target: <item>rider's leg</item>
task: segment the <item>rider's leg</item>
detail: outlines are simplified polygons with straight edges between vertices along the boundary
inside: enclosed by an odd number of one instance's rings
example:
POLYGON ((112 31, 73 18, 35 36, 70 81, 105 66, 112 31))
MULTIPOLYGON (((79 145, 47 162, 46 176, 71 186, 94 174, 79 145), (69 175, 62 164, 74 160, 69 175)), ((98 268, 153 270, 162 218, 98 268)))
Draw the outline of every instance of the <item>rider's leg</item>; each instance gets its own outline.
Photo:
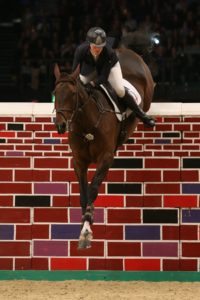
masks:
POLYGON ((121 98, 129 108, 135 112, 136 116, 144 122, 144 124, 149 125, 147 126, 153 127, 155 126, 155 122, 154 119, 148 116, 147 115, 137 104, 135 100, 125 89, 123 85, 123 80, 121 68, 121 67, 118 61, 113 67, 110 72, 108 79, 108 81, 111 85, 115 91, 119 98, 121 98))

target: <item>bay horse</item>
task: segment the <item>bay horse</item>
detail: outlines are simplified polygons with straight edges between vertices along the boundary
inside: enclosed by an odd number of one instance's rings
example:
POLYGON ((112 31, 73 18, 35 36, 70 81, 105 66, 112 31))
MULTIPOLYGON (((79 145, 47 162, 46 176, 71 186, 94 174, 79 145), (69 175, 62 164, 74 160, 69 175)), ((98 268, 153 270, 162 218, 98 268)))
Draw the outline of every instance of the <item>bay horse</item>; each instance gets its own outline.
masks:
MULTIPOLYGON (((133 113, 122 122, 124 130, 123 141, 121 137, 121 132, 122 124, 118 121, 111 105, 104 94, 98 90, 90 91, 82 84, 75 74, 62 73, 56 63, 54 70, 54 74, 56 79, 54 94, 55 94, 55 113, 56 111, 55 123, 58 133, 62 134, 69 129, 69 142, 72 152, 74 168, 79 183, 80 193, 80 203, 82 210, 82 222, 79 240, 79 248, 89 248, 91 245, 92 235, 91 224, 93 223, 94 203, 98 195, 99 188, 113 162, 115 153, 119 146, 128 139, 138 124, 138 120, 133 113), (96 170, 90 184, 88 183, 87 174, 90 163, 96 163, 96 170)), ((142 99, 141 106, 146 113, 149 110, 153 95, 155 85, 150 71, 148 67, 142 58, 132 50, 124 48, 116 49, 122 69, 123 77, 131 83, 138 91, 142 99)))

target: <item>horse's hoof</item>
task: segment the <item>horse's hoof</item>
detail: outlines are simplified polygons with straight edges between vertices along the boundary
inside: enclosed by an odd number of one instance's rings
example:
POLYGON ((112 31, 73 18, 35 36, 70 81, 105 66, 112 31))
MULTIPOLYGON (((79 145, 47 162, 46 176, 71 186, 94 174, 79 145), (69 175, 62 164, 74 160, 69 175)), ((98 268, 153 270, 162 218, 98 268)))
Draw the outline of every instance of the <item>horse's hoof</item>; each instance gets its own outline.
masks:
POLYGON ((82 249, 86 249, 87 248, 87 244, 86 240, 79 240, 78 244, 78 248, 79 250, 82 249))

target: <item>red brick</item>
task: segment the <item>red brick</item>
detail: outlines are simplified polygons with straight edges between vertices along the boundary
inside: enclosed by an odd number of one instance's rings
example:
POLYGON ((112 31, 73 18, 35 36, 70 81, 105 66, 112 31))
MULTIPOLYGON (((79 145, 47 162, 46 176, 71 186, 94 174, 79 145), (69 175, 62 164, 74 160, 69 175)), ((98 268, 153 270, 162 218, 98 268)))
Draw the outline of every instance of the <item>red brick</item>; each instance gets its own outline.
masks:
POLYGON ((49 225, 37 224, 33 224, 31 228, 32 228, 32 239, 49 239, 49 225))
POLYGON ((180 170, 173 170, 167 171, 169 170, 164 170, 163 173, 163 181, 166 182, 177 182, 181 181, 181 175, 180 170))
POLYGON ((43 138, 41 137, 46 138, 50 138, 51 136, 50 132, 46 132, 40 131, 42 132, 35 132, 35 137, 40 137, 43 138))
POLYGON ((103 258, 104 254, 104 242, 102 241, 98 242, 94 241, 92 241, 92 247, 85 250, 79 249, 77 247, 77 241, 71 241, 70 244, 70 256, 89 256, 89 257, 93 256, 97 257, 102 256, 103 258))
POLYGON ((198 271, 197 260, 191 259, 185 260, 187 259, 179 259, 181 260, 175 259, 164 259, 163 262, 163 271, 198 271))
POLYGON ((5 117, 0 117, 0 122, 6 123, 7 122, 14 122, 14 117, 10 117, 9 115, 9 117, 7 116, 5 117))
POLYGON ((157 124, 155 130, 158 131, 172 131, 172 124, 157 124))
POLYGON ((4 131, 6 132, 0 131, 0 138, 7 137, 15 137, 15 132, 9 131, 4 131))
MULTIPOLYGON (((191 182, 198 181, 199 181, 199 174, 198 170, 181 170, 181 181, 191 182)), ((199 152, 198 153, 199 155, 199 152)))
POLYGON ((32 117, 15 117, 15 122, 24 122, 22 123, 28 122, 32 122, 32 117))
POLYGON ((30 132, 26 132, 22 131, 23 132, 18 131, 20 132, 17 132, 17 137, 24 138, 22 137, 27 138, 28 137, 29 138, 33 137, 32 134, 34 133, 30 132))
POLYGON ((12 170, 8 170, 4 169, 3 171, 1 168, 0 173, 0 181, 12 181, 12 170))
POLYGON ((188 243, 182 243, 182 256, 185 257, 200 257, 200 243, 194 243, 190 242, 188 243))
POLYGON ((107 175, 106 177, 106 181, 111 182, 119 182, 124 181, 125 171, 123 170, 110 170, 107 175))
POLYGON ((195 117, 197 116, 191 117, 184 116, 184 122, 195 123, 195 122, 200 123, 200 117, 195 117))
POLYGON ((19 181, 38 182, 49 181, 50 179, 50 170, 33 170, 29 169, 31 170, 15 170, 15 181, 19 181))
POLYGON ((163 226, 162 231, 163 240, 179 240, 180 238, 180 231, 179 233, 180 229, 179 226, 163 226))
POLYGON ((6 130, 6 128, 5 124, 0 124, 0 130, 6 130))
POLYGON ((89 270, 109 270, 122 271, 123 269, 123 259, 100 259, 96 258, 98 259, 89 259, 89 270))
POLYGON ((53 153, 48 152, 44 152, 43 154, 46 158, 46 156, 53 157, 60 157, 60 153, 58 152, 51 152, 53 153))
POLYGON ((12 145, 4 144, 0 144, 0 149, 5 150, 14 150, 14 146, 12 145))
POLYGON ((197 195, 164 195, 164 207, 196 207, 198 206, 198 202, 197 195))
POLYGON ((141 219, 140 210, 132 209, 108 209, 107 214, 108 223, 140 223, 141 221, 141 219))
POLYGON ((68 221, 67 214, 67 209, 61 208, 35 208, 34 211, 34 222, 52 222, 65 223, 68 221))
POLYGON ((145 191, 146 193, 155 194, 176 194, 180 193, 180 184, 170 183, 169 184, 165 183, 153 184, 155 183, 147 183, 146 186, 145 191))
POLYGON ((20 208, 0 208, 0 223, 29 223, 30 221, 30 209, 20 208))
POLYGON ((15 270, 31 270, 31 258, 16 258, 15 261, 15 270))
POLYGON ((200 125, 198 124, 192 124, 192 131, 198 131, 199 133, 200 129, 200 125))
POLYGON ((31 194, 32 190, 31 187, 31 183, 0 183, 0 192, 3 194, 31 194))
POLYGON ((32 145, 16 145, 16 150, 32 150, 32 145))
POLYGON ((51 117, 35 117, 34 121, 35 119, 35 122, 44 123, 51 123, 52 121, 51 117))
POLYGON ((47 131, 55 131, 55 124, 44 124, 44 130, 47 131))
POLYGON ((181 122, 181 120, 182 122, 181 117, 164 117, 164 123, 167 123, 165 122, 169 123, 168 122, 173 123, 181 122))
POLYGON ((145 168, 149 168, 152 169, 157 168, 161 169, 166 168, 166 169, 179 168, 179 159, 177 158, 145 158, 145 168))
MULTIPOLYGON (((73 207, 80 207, 80 196, 78 195, 70 195, 70 206, 73 207)), ((96 201, 95 204, 96 206, 96 201)))
POLYGON ((55 207, 66 207, 70 206, 70 196, 53 196, 53 202, 52 206, 55 207))
POLYGON ((190 153, 187 151, 174 151, 174 156, 185 157, 190 156, 190 153))
POLYGON ((7 206, 13 206, 13 196, 0 195, 0 207, 7 206))
POLYGON ((135 196, 134 195, 128 196, 127 194, 126 198, 126 202, 125 207, 143 207, 143 195, 139 195, 135 196))
POLYGON ((42 131, 43 130, 42 125, 43 124, 39 124, 32 123, 28 124, 25 124, 25 131, 42 131))
POLYGON ((49 169, 53 168, 55 169, 59 168, 64 169, 68 169, 68 165, 69 161, 67 158, 35 158, 34 164, 34 168, 45 168, 49 169))
POLYGON ((181 146, 179 145, 169 144, 165 144, 167 145, 163 145, 163 149, 166 150, 180 150, 181 148, 181 146))
POLYGON ((173 152, 165 151, 155 151, 154 154, 155 157, 162 157, 160 156, 165 157, 163 156, 169 157, 174 156, 173 152))
POLYGON ((0 256, 30 256, 30 243, 28 242, 0 242, 0 256))
POLYGON ((181 225, 180 228, 180 240, 197 240, 198 238, 198 226, 194 225, 181 225))
POLYGON ((183 124, 174 124, 174 131, 190 131, 191 127, 190 124, 185 124, 181 123, 183 124))
POLYGON ((16 225, 16 240, 31 240, 32 238, 32 230, 31 225, 16 225))
POLYGON ((95 201, 95 207, 123 207, 124 205, 124 199, 123 199, 124 197, 120 195, 99 195, 97 199, 95 201))
POLYGON ((143 207, 161 207, 162 205, 162 197, 157 195, 144 195, 143 200, 143 207))
POLYGON ((140 256, 141 254, 141 247, 140 243, 128 242, 108 242, 108 256, 140 256))
POLYGON ((154 182, 160 182, 161 180, 161 171, 159 170, 150 170, 152 171, 146 170, 127 170, 126 175, 126 181, 129 182, 149 182, 147 181, 154 182))
POLYGON ((49 270, 49 265, 48 258, 37 258, 33 257, 31 260, 31 269, 34 270, 49 270))
POLYGON ((112 240, 122 240, 123 238, 123 226, 117 225, 93 225, 92 227, 93 233, 93 237, 94 235, 95 239, 112 240))
POLYGON ((199 132, 184 132, 183 135, 183 137, 188 138, 186 137, 196 138, 194 137, 199 137, 199 132))
POLYGON ((0 270, 13 270, 13 259, 11 258, 0 258, 0 270))
MULTIPOLYGON (((51 270, 87 270, 87 263, 86 258, 51 258, 51 270)), ((87 248, 86 253, 88 250, 87 248)))
POLYGON ((36 151, 40 150, 38 151, 52 151, 52 145, 34 145, 34 150, 36 151))
POLYGON ((52 181, 77 181, 77 178, 75 173, 74 170, 52 170, 52 181))
POLYGON ((159 271, 161 270, 160 263, 160 259, 125 259, 125 271, 159 271))
POLYGON ((25 157, 4 157, 0 158, 0 165, 2 169, 5 168, 30 168, 30 159, 25 157))

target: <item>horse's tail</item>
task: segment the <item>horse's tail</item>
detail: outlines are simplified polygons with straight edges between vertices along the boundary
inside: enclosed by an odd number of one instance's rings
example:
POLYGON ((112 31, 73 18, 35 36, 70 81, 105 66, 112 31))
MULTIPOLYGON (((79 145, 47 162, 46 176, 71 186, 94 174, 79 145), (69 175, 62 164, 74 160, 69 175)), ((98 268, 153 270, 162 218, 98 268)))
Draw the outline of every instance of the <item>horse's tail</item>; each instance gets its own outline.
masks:
POLYGON ((155 36, 159 34, 155 33, 152 33, 139 30, 138 31, 130 32, 125 36, 121 38, 121 44, 125 47, 134 51, 138 54, 142 56, 144 56, 148 55, 152 52, 153 48, 156 43, 154 41, 159 42, 159 39, 155 40, 155 36))

